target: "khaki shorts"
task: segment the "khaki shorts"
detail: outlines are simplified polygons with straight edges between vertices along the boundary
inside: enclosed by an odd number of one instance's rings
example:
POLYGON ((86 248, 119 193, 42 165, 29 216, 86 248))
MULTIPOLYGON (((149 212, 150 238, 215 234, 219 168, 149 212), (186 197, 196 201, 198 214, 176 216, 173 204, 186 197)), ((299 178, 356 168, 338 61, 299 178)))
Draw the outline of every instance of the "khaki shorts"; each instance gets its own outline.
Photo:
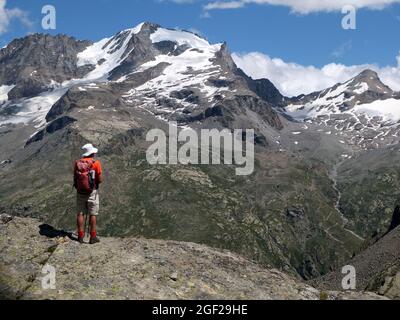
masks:
POLYGON ((99 194, 98 190, 94 190, 90 195, 77 194, 77 212, 80 213, 87 214, 95 216, 97 216, 99 212, 99 194))

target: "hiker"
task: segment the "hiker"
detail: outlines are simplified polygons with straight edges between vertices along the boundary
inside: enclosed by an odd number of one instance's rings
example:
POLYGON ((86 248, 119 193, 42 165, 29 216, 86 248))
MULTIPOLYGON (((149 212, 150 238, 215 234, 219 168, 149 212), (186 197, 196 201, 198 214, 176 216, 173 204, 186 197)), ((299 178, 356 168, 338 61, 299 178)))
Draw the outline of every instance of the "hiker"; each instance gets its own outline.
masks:
POLYGON ((99 160, 94 159, 99 150, 91 144, 87 144, 82 147, 84 151, 81 159, 77 160, 74 167, 74 186, 77 191, 77 210, 78 212, 77 217, 78 241, 82 244, 85 236, 86 226, 84 226, 85 216, 89 219, 90 231, 90 244, 94 244, 100 242, 99 238, 97 237, 96 224, 96 218, 99 212, 99 184, 103 182, 102 171, 101 165, 99 160))

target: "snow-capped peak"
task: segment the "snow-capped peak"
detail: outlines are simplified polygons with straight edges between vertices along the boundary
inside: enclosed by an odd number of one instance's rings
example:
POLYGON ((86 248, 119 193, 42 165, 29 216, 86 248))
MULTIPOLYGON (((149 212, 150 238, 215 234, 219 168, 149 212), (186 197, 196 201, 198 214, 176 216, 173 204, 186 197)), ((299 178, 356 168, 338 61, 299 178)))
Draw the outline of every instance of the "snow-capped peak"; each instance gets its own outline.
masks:
POLYGON ((103 78, 107 78, 109 72, 116 68, 129 54, 133 48, 128 48, 129 41, 131 40, 132 36, 138 34, 142 29, 144 23, 142 23, 133 28, 122 31, 110 38, 103 39, 95 43, 82 52, 78 54, 78 59, 77 66, 92 65, 96 68, 87 75, 86 74, 86 79, 95 80, 100 80, 103 78))
POLYGON ((381 82, 376 72, 367 69, 355 77, 343 83, 340 83, 328 89, 305 96, 301 96, 301 98, 292 100, 292 103, 286 107, 287 113, 293 117, 298 119, 313 118, 324 115, 336 114, 346 112, 358 105, 365 105, 373 102, 377 100, 385 100, 394 98, 399 99, 398 95, 390 88, 381 82))
POLYGON ((397 136, 397 127, 400 122, 400 95, 381 82, 376 72, 370 70, 366 70, 357 76, 344 83, 338 84, 328 89, 305 96, 301 96, 292 100, 290 104, 285 108, 286 113, 295 119, 317 124, 321 124, 328 127, 330 132, 335 132, 336 135, 340 135, 344 138, 347 137, 352 144, 356 144, 364 148, 376 147, 376 140, 383 144, 388 143, 392 143, 391 138, 397 136))
POLYGON ((134 34, 138 34, 142 29, 145 24, 144 22, 143 22, 139 24, 135 27, 130 29, 125 30, 125 31, 129 31, 134 34))

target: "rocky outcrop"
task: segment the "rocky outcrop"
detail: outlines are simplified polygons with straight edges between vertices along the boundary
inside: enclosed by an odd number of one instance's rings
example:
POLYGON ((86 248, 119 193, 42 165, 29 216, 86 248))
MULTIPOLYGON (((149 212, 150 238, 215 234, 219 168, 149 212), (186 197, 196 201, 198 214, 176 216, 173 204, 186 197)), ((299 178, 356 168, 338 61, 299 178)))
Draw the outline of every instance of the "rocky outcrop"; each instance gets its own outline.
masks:
POLYGON ((255 94, 263 99, 269 103, 277 107, 284 107, 288 98, 284 97, 271 81, 267 79, 257 79, 255 80, 245 74, 241 69, 237 69, 236 74, 244 78, 248 85, 250 90, 254 92, 255 94))
POLYGON ((392 231, 393 230, 399 226, 400 226, 400 206, 398 205, 397 205, 394 210, 390 226, 388 232, 392 231))
POLYGON ((0 248, 1 252, 0 275, 0 290, 2 298, 11 299, 199 299, 375 299, 380 297, 370 293, 355 293, 321 292, 278 271, 265 269, 239 256, 226 251, 220 251, 201 245, 180 242, 126 238, 103 238, 101 243, 91 246, 86 244, 82 245, 75 241, 72 234, 60 231, 31 218, 14 218, 0 221, 0 248), (55 268, 55 289, 43 289, 42 278, 48 272, 42 272, 44 266, 55 268))
POLYGON ((64 128, 77 121, 77 120, 73 118, 68 116, 64 116, 57 119, 51 122, 43 129, 38 132, 27 141, 26 145, 28 145, 34 142, 41 141, 46 135, 51 134, 64 128))

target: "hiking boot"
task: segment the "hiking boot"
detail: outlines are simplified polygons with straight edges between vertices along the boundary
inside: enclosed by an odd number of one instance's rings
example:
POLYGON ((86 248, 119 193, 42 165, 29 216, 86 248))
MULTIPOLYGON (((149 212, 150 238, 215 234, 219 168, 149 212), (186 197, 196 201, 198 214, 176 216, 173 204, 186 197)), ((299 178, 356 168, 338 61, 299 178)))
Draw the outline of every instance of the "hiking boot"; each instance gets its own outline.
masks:
POLYGON ((85 243, 84 242, 84 238, 83 237, 79 237, 81 238, 78 238, 78 242, 81 244, 85 243))
POLYGON ((91 244, 95 244, 100 242, 99 238, 97 236, 93 238, 90 238, 90 239, 89 243, 91 244))

